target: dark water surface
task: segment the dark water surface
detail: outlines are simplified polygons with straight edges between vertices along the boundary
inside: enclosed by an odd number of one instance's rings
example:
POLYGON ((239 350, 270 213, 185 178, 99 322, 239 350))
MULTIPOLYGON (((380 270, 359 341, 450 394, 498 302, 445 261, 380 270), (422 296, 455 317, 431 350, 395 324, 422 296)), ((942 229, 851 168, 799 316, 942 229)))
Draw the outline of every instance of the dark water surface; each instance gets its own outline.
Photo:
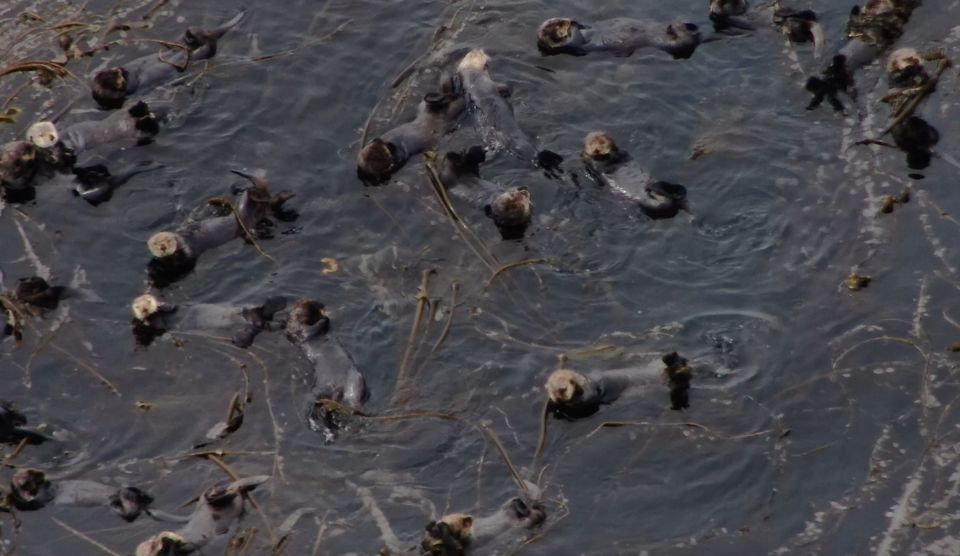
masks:
MULTIPOLYGON (((642 51, 629 58, 539 56, 534 31, 547 16, 567 15, 589 21, 618 16, 689 19, 707 28, 707 1, 637 2, 285 0, 247 4, 248 20, 225 38, 208 72, 147 95, 173 103, 172 121, 152 144, 115 155, 118 167, 152 159, 166 168, 135 178, 105 205, 94 208, 73 197, 63 175, 38 187, 37 201, 0 215, 0 264, 9 287, 20 276, 39 274, 92 291, 49 314, 19 350, 9 339, 0 345, 1 398, 14 400, 34 424, 47 423, 62 442, 27 449, 12 462, 42 468, 51 476, 141 485, 171 512, 224 474, 208 460, 183 457, 225 413, 232 394, 248 386, 252 396, 242 428, 216 446, 239 475, 272 474, 243 525, 257 529, 254 554, 269 553, 270 536, 293 511, 312 507, 292 528, 285 554, 374 554, 384 545, 398 553, 415 545, 425 524, 446 511, 490 512, 517 492, 492 444, 469 426, 438 420, 359 424, 330 446, 305 425, 309 366, 280 334, 263 334, 248 352, 200 335, 168 336, 146 350, 134 348, 128 303, 145 290, 146 237, 176 225, 210 196, 229 195, 234 168, 263 173, 275 188, 293 190, 300 219, 261 244, 273 261, 238 241, 204 255, 192 276, 164 292, 167 301, 258 303, 273 293, 325 302, 339 338, 367 375, 371 414, 440 411, 491 426, 526 476, 541 479, 549 514, 543 536, 522 550, 532 554, 957 554, 960 550, 960 384, 951 344, 960 340, 960 269, 957 168, 939 159, 915 181, 897 151, 851 145, 885 127, 887 116, 877 64, 860 76, 860 112, 844 119, 827 108, 805 112, 804 74, 818 68, 805 45, 792 50, 774 31, 703 45, 689 61, 642 51), (519 123, 566 159, 567 178, 556 182, 506 157, 484 168, 484 176, 505 186, 527 185, 535 202, 535 219, 524 241, 503 242, 480 210, 455 200, 456 207, 501 264, 540 259, 547 262, 511 270, 488 285, 491 272, 456 233, 434 198, 418 159, 385 188, 363 188, 354 175, 361 130, 376 104, 371 136, 410 116, 419 97, 435 83, 437 62, 448 68, 470 47, 486 47, 495 79, 510 82, 519 123), (580 372, 641 365, 675 349, 695 363, 690 410, 670 411, 665 388, 621 401, 580 422, 551 422, 545 452, 534 462, 545 379, 563 353, 580 372), (694 215, 654 222, 584 177, 578 156, 585 133, 604 128, 660 179, 687 185, 694 215), (413 319, 422 272, 434 269, 427 293, 436 308, 400 388, 397 373, 413 319), (911 186, 912 201, 888 215, 876 216, 882 197, 911 186), (874 277, 868 289, 853 294, 841 284, 853 270, 874 277), (426 52, 432 52, 399 88, 389 89, 398 72, 426 52), (647 425, 595 430, 603 421, 637 421, 647 425), (452 310, 452 325, 443 344, 431 353, 452 310), (93 377, 91 367, 117 387, 116 396, 93 377), (340 270, 324 275, 324 257, 336 259, 340 270), (707 153, 690 161, 695 145, 707 153)), ((128 526, 104 509, 51 508, 24 515, 18 535, 2 520, 3 550, 29 555, 104 555, 55 519, 123 555, 165 526, 144 517, 128 526)), ((154 2, 90 1, 83 14, 70 2, 8 0, 0 10, 4 46, 30 26, 7 19, 29 10, 57 22, 112 12, 118 21, 138 21, 154 2)), ((65 122, 99 117, 82 85, 68 79, 50 89, 30 88, 12 103, 24 110, 15 125, 0 124, 3 143, 77 98, 65 122)), ((932 0, 916 11, 899 45, 943 49, 960 59, 960 1, 932 0)), ((243 3, 170 1, 137 36, 175 38, 188 23, 212 25, 230 17, 243 3)), ((958 155, 957 73, 951 70, 921 111, 943 134, 938 151, 958 155)), ((842 35, 848 4, 811 0, 836 47, 842 35)), ((57 55, 46 34, 1 56, 2 62, 57 55)), ((96 57, 90 69, 151 51, 130 47, 96 57)), ((448 143, 459 148, 476 141, 467 119, 448 143)), ((0 96, 7 98, 26 78, 0 79, 0 96)), ((525 538, 517 535, 494 548, 500 554, 517 550, 525 538)), ((86 76, 85 61, 70 68, 86 76)))

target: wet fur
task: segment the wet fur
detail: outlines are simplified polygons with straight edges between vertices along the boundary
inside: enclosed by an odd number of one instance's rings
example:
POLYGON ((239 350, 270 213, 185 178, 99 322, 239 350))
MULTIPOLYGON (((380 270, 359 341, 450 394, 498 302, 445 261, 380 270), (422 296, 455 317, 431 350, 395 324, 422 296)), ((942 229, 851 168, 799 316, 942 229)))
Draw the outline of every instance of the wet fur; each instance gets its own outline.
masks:
POLYGON ((676 59, 691 57, 701 41, 697 26, 691 23, 677 22, 670 24, 625 18, 617 18, 596 22, 592 24, 584 24, 570 18, 551 18, 542 23, 537 33, 539 50, 545 55, 563 54, 584 55, 593 52, 611 52, 621 56, 630 56, 637 48, 656 48, 668 53, 676 59))

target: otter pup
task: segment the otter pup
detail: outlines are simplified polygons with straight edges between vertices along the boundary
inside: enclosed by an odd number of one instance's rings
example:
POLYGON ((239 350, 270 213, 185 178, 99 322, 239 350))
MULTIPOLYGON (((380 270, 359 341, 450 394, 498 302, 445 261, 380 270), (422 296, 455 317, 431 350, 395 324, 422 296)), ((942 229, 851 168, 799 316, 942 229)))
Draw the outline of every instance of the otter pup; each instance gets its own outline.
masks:
POLYGON ((46 162, 59 170, 73 167, 82 155, 101 147, 116 143, 125 143, 129 146, 137 146, 150 143, 160 130, 159 125, 166 110, 155 110, 141 100, 125 111, 116 112, 101 120, 81 122, 66 127, 61 132, 54 123, 47 121, 37 122, 28 129, 28 136, 31 142, 42 150, 46 162))
POLYGON ((40 509, 51 503, 62 505, 83 506, 107 506, 127 522, 135 521, 140 514, 148 510, 153 498, 138 488, 132 487, 113 487, 92 481, 82 480, 67 480, 51 483, 43 471, 27 468, 20 468, 11 479, 11 490, 8 496, 12 507, 22 511, 31 511, 40 509))
POLYGON ((557 417, 565 419, 576 419, 591 416, 599 410, 600 406, 610 404, 620 398, 630 389, 642 389, 662 381, 663 376, 667 380, 670 390, 671 409, 678 410, 689 407, 689 395, 690 374, 686 359, 673 352, 665 355, 660 359, 666 367, 659 369, 651 365, 642 367, 591 373, 586 375, 564 368, 557 369, 549 376, 545 384, 550 411, 557 417))
POLYGON ((612 52, 619 56, 630 56, 638 48, 656 48, 666 52, 676 59, 685 59, 691 57, 702 40, 696 24, 683 22, 675 22, 667 24, 627 18, 615 18, 586 25, 570 18, 552 18, 543 22, 537 31, 538 47, 543 55, 568 54, 581 56, 591 52, 612 52))
POLYGON ((469 108, 474 120, 475 126, 488 153, 495 153, 503 150, 522 160, 532 162, 535 166, 544 170, 549 177, 556 177, 560 174, 559 165, 563 159, 556 153, 546 150, 538 151, 531 140, 521 129, 514 115, 512 106, 507 101, 503 92, 507 87, 492 80, 488 72, 489 56, 481 49, 474 49, 467 53, 458 65, 458 74, 462 81, 469 108))
POLYGON ((852 9, 847 28, 847 41, 840 49, 819 77, 811 76, 806 83, 806 89, 814 95, 806 109, 814 109, 826 99, 836 111, 843 111, 844 107, 837 95, 842 91, 855 99, 856 94, 854 76, 857 70, 871 63, 885 50, 899 38, 914 9, 920 4, 919 0, 867 0, 863 7, 856 6, 852 9))
POLYGON ((242 11, 229 21, 212 29, 203 29, 199 27, 189 27, 178 42, 183 48, 177 49, 167 58, 157 54, 152 54, 130 61, 123 65, 96 72, 91 78, 90 83, 93 98, 102 108, 111 109, 120 108, 127 97, 139 91, 143 91, 171 79, 186 68, 190 62, 212 58, 217 53, 217 42, 225 33, 237 25, 244 17, 246 12, 242 11))
POLYGON ((442 183, 453 194, 463 197, 476 206, 482 206, 485 214, 493 220, 504 240, 521 239, 531 220, 533 204, 529 190, 524 186, 516 187, 505 190, 479 176, 479 164, 486 160, 483 147, 475 146, 463 151, 446 153, 441 161, 439 172, 442 183))
POLYGON ((323 305, 308 299, 299 299, 287 318, 286 333, 288 340, 297 345, 313 367, 314 381, 310 396, 310 409, 308 415, 308 422, 311 429, 324 435, 326 442, 333 442, 342 426, 337 411, 318 402, 322 400, 331 400, 359 412, 369 395, 362 374, 356 364, 337 339, 329 335, 330 323, 329 318, 323 314, 323 305))
POLYGON ((24 428, 27 423, 27 419, 11 402, 5 401, 0 401, 0 443, 11 444, 18 444, 25 439, 30 445, 38 445, 51 439, 46 435, 24 428))
POLYGON ((197 506, 185 525, 176 531, 165 531, 153 536, 139 544, 135 552, 135 556, 180 556, 194 553, 206 546, 213 538, 226 535, 234 524, 244 515, 249 493, 268 480, 269 476, 261 475, 219 484, 206 490, 197 502, 197 506))
POLYGON ((166 231, 157 233, 149 238, 147 245, 153 257, 147 267, 149 280, 155 287, 162 288, 181 279, 191 272, 202 253, 244 235, 245 231, 252 231, 257 224, 271 214, 282 210, 282 204, 294 195, 287 192, 281 192, 272 197, 265 183, 241 172, 232 171, 253 181, 253 186, 242 191, 236 204, 236 213, 187 222, 175 232, 166 231))
POLYGON ((588 173, 601 184, 611 188, 615 192, 637 202, 644 214, 653 219, 671 218, 677 215, 680 210, 689 210, 686 198, 686 188, 681 185, 655 180, 624 151, 619 149, 608 133, 596 131, 586 135, 582 156, 588 173))
POLYGON ((243 348, 250 347, 258 333, 268 326, 275 314, 286 306, 285 298, 277 296, 267 298, 262 305, 254 307, 245 307, 222 304, 199 303, 183 306, 174 306, 163 303, 151 294, 145 294, 135 299, 132 304, 134 337, 139 345, 147 346, 158 336, 173 328, 185 331, 202 331, 229 335, 234 345, 243 348))
POLYGON ((421 553, 432 556, 464 556, 486 547, 503 535, 515 530, 529 530, 540 526, 546 518, 546 511, 539 499, 539 491, 535 486, 528 482, 532 495, 512 498, 501 506, 497 511, 487 516, 477 516, 461 513, 448 514, 428 524, 421 542, 421 553))
POLYGON ((388 131, 364 145, 358 153, 357 162, 357 175, 366 185, 379 185, 385 183, 392 175, 403 167, 410 157, 434 148, 440 138, 455 126, 464 110, 464 98, 458 79, 448 78, 441 79, 441 91, 427 93, 419 104, 415 118, 388 131))
POLYGON ((825 36, 815 13, 811 10, 795 10, 787 8, 779 8, 773 5, 766 5, 753 9, 748 0, 710 0, 710 18, 714 25, 714 29, 719 32, 728 32, 738 30, 753 31, 773 25, 793 42, 798 43, 813 42, 816 56, 819 57, 824 47, 825 36))

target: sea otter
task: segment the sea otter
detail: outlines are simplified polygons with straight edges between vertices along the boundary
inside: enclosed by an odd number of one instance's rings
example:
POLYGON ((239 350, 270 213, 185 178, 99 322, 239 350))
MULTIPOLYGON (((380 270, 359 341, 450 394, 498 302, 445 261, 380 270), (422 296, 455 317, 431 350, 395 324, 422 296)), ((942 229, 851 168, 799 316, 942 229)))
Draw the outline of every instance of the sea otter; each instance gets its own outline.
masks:
POLYGON ((753 8, 748 0, 709 0, 710 17, 716 31, 725 33, 734 32, 738 30, 754 31, 772 26, 778 29, 794 43, 814 42, 815 54, 819 57, 825 45, 824 31, 818 21, 816 13, 811 10, 796 10, 788 8, 780 8, 773 5, 765 5, 753 8))
POLYGON ((74 175, 74 194, 93 206, 97 206, 110 200, 115 190, 137 175, 163 168, 163 165, 151 165, 147 163, 133 168, 116 175, 112 174, 107 167, 102 164, 80 167, 74 167, 72 171, 74 175))
POLYGON ((234 345, 243 348, 249 347, 260 332, 269 326, 276 313, 284 308, 286 304, 285 298, 277 296, 268 297, 262 305, 253 307, 246 307, 227 304, 215 304, 203 303, 175 306, 163 303, 150 293, 136 298, 132 304, 134 337, 139 345, 147 346, 157 337, 169 330, 205 332, 229 337, 234 345))
POLYGON ((903 29, 914 9, 920 5, 920 0, 867 0, 863 7, 856 6, 852 9, 847 28, 847 41, 840 49, 819 77, 813 76, 807 80, 806 89, 814 95, 807 108, 814 109, 826 99, 836 111, 843 111, 844 107, 838 96, 841 91, 855 98, 856 93, 854 76, 857 70, 871 63, 901 36, 903 29))
POLYGON ((338 431, 342 428, 342 419, 337 410, 324 404, 322 400, 329 400, 353 410, 361 411, 369 395, 363 375, 352 358, 335 337, 329 335, 330 325, 329 318, 323 314, 323 306, 315 301, 301 298, 295 304, 288 317, 286 325, 286 335, 289 341, 298 346, 313 368, 313 383, 309 401, 308 422, 311 429, 324 435, 325 441, 330 442, 336 439, 338 431))
POLYGON ((0 443, 11 444, 18 444, 25 439, 29 445, 38 445, 51 439, 49 437, 41 433, 25 428, 27 424, 27 419, 10 401, 0 401, 0 443))
POLYGON ((660 358, 665 367, 659 367, 654 364, 617 370, 584 374, 565 368, 555 370, 548 378, 545 384, 550 411, 559 418, 572 419, 587 417, 597 412, 601 405, 611 404, 631 390, 643 390, 660 383, 665 376, 670 389, 671 409, 679 410, 689 407, 690 372, 686 359, 673 352, 660 358))
POLYGON ((282 204, 293 196, 290 192, 282 192, 272 196, 264 181, 235 170, 231 172, 253 181, 253 186, 240 192, 235 208, 237 213, 187 222, 175 232, 166 231, 157 233, 150 237, 147 244, 153 257, 148 264, 148 276, 154 287, 163 288, 181 279, 191 272, 201 254, 208 250, 222 245, 253 231, 258 223, 272 213, 282 212, 282 204))
POLYGON ((12 202, 27 202, 32 200, 35 195, 33 183, 40 167, 40 161, 36 145, 27 141, 15 141, 4 144, 0 149, 0 199, 12 202))
POLYGON ((14 296, 17 300, 43 310, 55 310, 61 300, 70 296, 73 292, 67 288, 62 286, 51 286, 47 281, 40 277, 36 276, 19 278, 14 289, 14 296))
POLYGON ((428 524, 420 545, 422 554, 433 556, 464 556, 482 549, 489 549, 490 544, 504 535, 513 531, 531 530, 541 525, 546 518, 546 511, 540 500, 539 489, 531 483, 527 482, 529 492, 509 500, 493 513, 486 516, 475 516, 463 513, 454 513, 448 514, 428 524))
POLYGON ((11 490, 8 495, 9 501, 14 508, 23 511, 31 511, 40 509, 51 503, 62 505, 83 506, 107 506, 127 522, 135 521, 143 511, 147 511, 153 501, 152 497, 136 487, 115 487, 88 480, 67 480, 51 482, 43 471, 29 468, 19 468, 11 480, 11 490))
MULTIPOLYGON (((912 48, 901 48, 896 50, 889 56, 886 67, 889 92, 883 100, 891 105, 893 115, 897 114, 925 88, 931 85, 932 77, 926 70, 924 63, 927 59, 937 59, 943 57, 942 53, 922 54, 912 48)), ((906 154, 907 164, 912 169, 922 169, 927 167, 934 154, 933 148, 939 142, 940 136, 939 131, 920 116, 912 115, 900 123, 892 127, 890 131, 896 146, 906 154)), ((924 95, 930 92, 926 89, 924 95)))
POLYGON ((229 21, 220 26, 210 29, 195 27, 188 28, 178 43, 182 46, 167 57, 157 54, 152 54, 130 61, 123 65, 96 72, 89 81, 94 100, 103 108, 112 109, 121 107, 127 97, 169 80, 187 68, 189 62, 212 58, 217 53, 217 42, 225 33, 237 25, 246 14, 242 11, 229 21))
POLYGON ((549 150, 538 151, 531 140, 521 129, 514 115, 512 107, 504 96, 505 85, 494 82, 488 72, 489 56, 481 49, 474 49, 467 53, 458 65, 458 74, 462 81, 469 110, 473 117, 475 126, 483 142, 488 154, 505 151, 521 160, 531 162, 537 167, 542 168, 549 177, 557 177, 560 172, 559 165, 563 160, 561 156, 549 150))
POLYGON ((588 134, 585 139, 582 157, 588 173, 601 184, 608 187, 615 192, 637 202, 644 214, 653 219, 671 218, 677 215, 680 210, 688 210, 686 195, 686 188, 681 185, 655 180, 624 151, 620 150, 608 134, 600 130, 588 134))
POLYGON ((537 31, 538 47, 543 55, 568 54, 581 56, 591 52, 611 52, 619 56, 630 56, 638 48, 655 48, 665 51, 676 59, 685 59, 691 57, 701 42, 701 38, 697 24, 682 22, 664 23, 625 18, 615 18, 586 25, 570 18, 551 18, 542 23, 537 31))
POLYGON ((364 145, 358 154, 357 161, 357 175, 366 185, 378 185, 386 182, 396 172, 403 167, 410 157, 434 148, 441 137, 453 129, 463 112, 465 103, 458 79, 449 77, 441 78, 441 91, 427 93, 419 104, 415 118, 388 131, 364 145))
POLYGON ((200 550, 215 538, 226 535, 237 521, 244 515, 249 494, 258 486, 269 480, 270 476, 260 475, 219 484, 206 490, 198 500, 197 505, 186 524, 178 530, 161 532, 140 543, 136 549, 135 556, 181 556, 194 553, 200 550))
POLYGON ((440 163, 439 174, 443 185, 454 195, 465 199, 472 204, 483 208, 484 213, 493 220, 504 240, 521 239, 531 220, 533 205, 528 187, 522 186, 505 189, 479 177, 479 164, 485 161, 485 153, 482 147, 476 146, 465 150, 446 153, 440 163))

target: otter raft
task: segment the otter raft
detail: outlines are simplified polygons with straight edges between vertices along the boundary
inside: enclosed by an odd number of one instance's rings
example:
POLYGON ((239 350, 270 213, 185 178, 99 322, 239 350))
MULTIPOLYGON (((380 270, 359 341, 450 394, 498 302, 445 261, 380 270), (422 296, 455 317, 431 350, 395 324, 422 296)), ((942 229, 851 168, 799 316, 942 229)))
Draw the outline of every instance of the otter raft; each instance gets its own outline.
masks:
POLYGON ((802 0, 478 1, 6 0, 0 11, 0 556, 367 555, 483 556, 490 555, 960 554, 960 190, 959 3, 928 0, 802 0))

